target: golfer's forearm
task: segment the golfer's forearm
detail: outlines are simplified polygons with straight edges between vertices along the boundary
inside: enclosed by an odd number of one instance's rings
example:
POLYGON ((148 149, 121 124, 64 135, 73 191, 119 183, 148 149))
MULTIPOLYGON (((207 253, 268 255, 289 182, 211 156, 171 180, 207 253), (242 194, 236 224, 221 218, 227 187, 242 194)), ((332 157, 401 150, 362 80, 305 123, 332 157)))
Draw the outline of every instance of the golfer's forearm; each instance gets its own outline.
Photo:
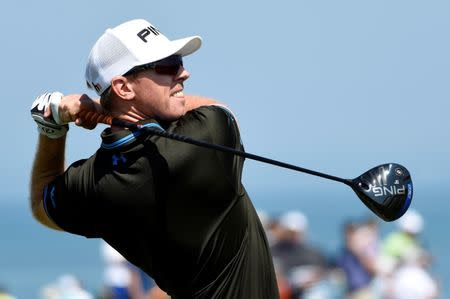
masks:
POLYGON ((32 170, 30 186, 30 204, 34 217, 43 224, 53 228, 57 228, 48 218, 44 211, 42 204, 44 186, 46 185, 59 175, 64 172, 65 140, 65 136, 58 139, 51 139, 40 134, 36 154, 32 170))

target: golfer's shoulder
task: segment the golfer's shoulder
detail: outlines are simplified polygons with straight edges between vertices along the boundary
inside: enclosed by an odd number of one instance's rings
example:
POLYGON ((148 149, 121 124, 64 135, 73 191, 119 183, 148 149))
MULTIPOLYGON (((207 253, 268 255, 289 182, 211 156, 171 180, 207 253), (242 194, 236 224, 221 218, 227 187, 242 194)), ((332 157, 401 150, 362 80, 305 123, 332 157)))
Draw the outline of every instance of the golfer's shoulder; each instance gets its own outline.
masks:
POLYGON ((207 123, 213 125, 223 125, 228 126, 236 121, 233 112, 227 106, 220 104, 214 104, 202 106, 190 111, 186 116, 189 118, 193 118, 201 122, 207 123))

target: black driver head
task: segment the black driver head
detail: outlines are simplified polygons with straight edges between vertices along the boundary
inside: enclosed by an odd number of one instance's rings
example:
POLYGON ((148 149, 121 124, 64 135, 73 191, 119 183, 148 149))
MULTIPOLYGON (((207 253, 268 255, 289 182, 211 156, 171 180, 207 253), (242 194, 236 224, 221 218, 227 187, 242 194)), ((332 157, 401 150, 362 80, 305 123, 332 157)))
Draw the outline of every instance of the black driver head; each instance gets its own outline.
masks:
POLYGON ((388 163, 377 166, 359 176, 351 181, 351 186, 363 203, 379 217, 386 221, 393 221, 399 218, 406 212, 410 205, 413 194, 413 187, 411 177, 409 171, 401 165, 393 163, 388 163))

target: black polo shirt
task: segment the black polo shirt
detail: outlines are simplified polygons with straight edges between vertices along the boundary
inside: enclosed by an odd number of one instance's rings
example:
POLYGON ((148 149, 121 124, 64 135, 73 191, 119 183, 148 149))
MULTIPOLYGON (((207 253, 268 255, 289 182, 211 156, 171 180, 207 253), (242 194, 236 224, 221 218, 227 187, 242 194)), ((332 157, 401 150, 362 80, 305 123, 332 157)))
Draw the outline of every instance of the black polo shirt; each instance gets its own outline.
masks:
MULTIPOLYGON (((133 132, 126 130, 114 133, 107 129, 102 134, 102 146, 91 158, 74 162, 66 172, 45 188, 44 197, 44 206, 49 217, 65 231, 89 237, 103 238, 128 260, 152 276, 160 287, 174 298, 279 298, 271 255, 264 232, 255 210, 241 182, 241 176, 244 159, 237 156, 157 136, 151 136, 143 129, 133 132)), ((165 125, 150 121, 145 122, 145 126, 160 126, 167 131, 204 141, 243 150, 237 124, 229 112, 219 106, 206 106, 191 111, 175 122, 165 125)))

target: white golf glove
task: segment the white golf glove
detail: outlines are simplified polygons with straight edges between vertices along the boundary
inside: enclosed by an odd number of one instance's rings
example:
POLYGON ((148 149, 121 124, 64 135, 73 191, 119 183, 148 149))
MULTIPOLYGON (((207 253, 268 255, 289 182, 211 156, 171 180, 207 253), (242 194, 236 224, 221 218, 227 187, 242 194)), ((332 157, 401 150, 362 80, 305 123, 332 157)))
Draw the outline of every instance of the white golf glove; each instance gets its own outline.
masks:
POLYGON ((63 94, 59 92, 53 92, 51 93, 45 93, 37 97, 33 103, 31 107, 31 115, 37 124, 38 130, 39 133, 45 135, 50 138, 55 139, 59 138, 65 135, 69 129, 67 123, 63 123, 60 118, 58 110, 59 104, 63 96, 63 94), (50 104, 51 113, 51 117, 44 117, 44 111, 50 104))

